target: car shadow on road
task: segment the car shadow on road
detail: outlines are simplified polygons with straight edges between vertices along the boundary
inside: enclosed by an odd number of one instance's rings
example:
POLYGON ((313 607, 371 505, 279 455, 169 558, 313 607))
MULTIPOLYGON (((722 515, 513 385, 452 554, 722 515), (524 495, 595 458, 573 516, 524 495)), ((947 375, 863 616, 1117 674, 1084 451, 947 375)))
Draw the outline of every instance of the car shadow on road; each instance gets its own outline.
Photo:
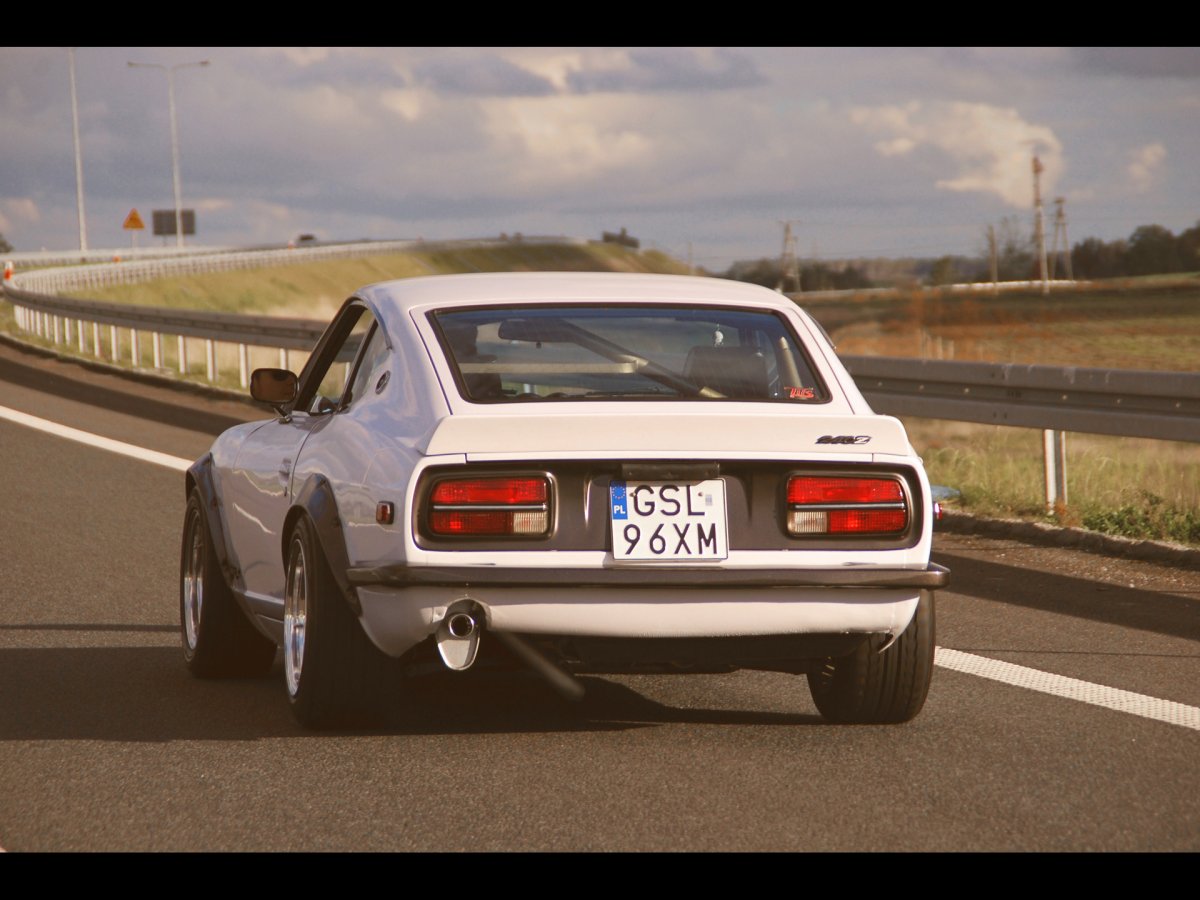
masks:
POLYGON ((1200 640, 1200 600, 1154 590, 1141 589, 1029 569, 936 551, 934 560, 948 567, 952 573, 949 591, 974 597, 1193 640, 1200 640))
MULTIPOLYGON (((397 733, 414 734, 480 733, 522 731, 593 731, 622 730, 663 724, 772 725, 825 724, 820 715, 727 709, 668 706, 643 695, 619 681, 599 676, 579 676, 586 693, 580 701, 565 700, 535 673, 522 671, 481 672, 468 681, 459 673, 443 673, 407 681, 408 695, 395 705, 388 726, 397 733)), ((665 680, 684 676, 662 675, 665 680)))
POLYGON ((65 360, 47 359, 39 352, 4 344, 0 348, 0 381, 47 393, 93 406, 215 436, 225 430, 243 422, 266 417, 270 412, 259 411, 246 400, 244 412, 241 401, 218 401, 220 410, 211 409, 213 402, 194 402, 202 397, 184 383, 174 387, 158 386, 156 390, 132 381, 132 374, 107 370, 100 372, 91 370, 88 360, 65 360))
MULTIPOLYGON (((71 740, 105 740, 125 742, 165 742, 181 740, 239 741, 323 734, 301 729, 287 707, 279 661, 268 678, 199 680, 189 676, 175 647, 0 648, 0 741, 71 740)), ((408 679, 397 686, 386 716, 377 727, 323 733, 409 735, 621 731, 676 723, 757 726, 822 724, 818 715, 666 706, 614 680, 589 676, 581 679, 587 691, 579 703, 565 701, 535 674, 523 670, 473 673, 445 673, 408 679)))

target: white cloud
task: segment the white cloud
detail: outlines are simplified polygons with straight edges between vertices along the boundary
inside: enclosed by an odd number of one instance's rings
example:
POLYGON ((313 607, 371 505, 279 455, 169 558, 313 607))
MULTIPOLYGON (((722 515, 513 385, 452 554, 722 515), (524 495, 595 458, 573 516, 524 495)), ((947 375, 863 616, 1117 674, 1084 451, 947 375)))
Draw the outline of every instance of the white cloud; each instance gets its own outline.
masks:
POLYGON ((557 91, 566 92, 569 88, 569 79, 572 74, 583 70, 587 64, 588 58, 601 53, 608 59, 618 60, 620 65, 628 65, 627 55, 619 51, 609 51, 595 50, 590 51, 541 48, 511 51, 509 55, 514 63, 537 74, 552 84, 557 91))
POLYGON ((547 98, 515 99, 489 103, 485 107, 489 132, 513 157, 520 176, 543 186, 548 182, 565 182, 591 178, 608 171, 649 164, 654 160, 655 143, 650 137, 629 123, 629 104, 596 98, 552 97, 547 98))
POLYGON ((382 91, 380 95, 380 103, 386 108, 396 113, 407 122, 414 122, 420 117, 429 102, 429 98, 425 91, 418 89, 403 88, 382 91))
POLYGON ((232 208, 234 205, 232 201, 226 198, 214 197, 210 197, 201 199, 190 204, 200 212, 210 212, 221 211, 232 208))
POLYGON ((285 204, 250 198, 229 200, 221 198, 209 198, 196 206, 208 211, 205 221, 207 227, 218 233, 236 222, 237 229, 247 235, 249 241, 257 243, 281 241, 293 236, 300 231, 314 231, 313 222, 316 217, 285 204))
POLYGON ((30 198, 6 198, 0 202, 0 232, 14 232, 20 223, 37 223, 41 221, 41 212, 35 201, 30 198))
POLYGON ((1127 168, 1127 172, 1136 189, 1140 191, 1147 191, 1161 176, 1164 161, 1166 157, 1166 148, 1160 143, 1153 143, 1141 147, 1131 152, 1132 159, 1127 168))
POLYGON ((292 48, 277 48, 273 50, 298 66, 305 67, 326 61, 330 56, 330 48, 294 47, 292 48))
POLYGON ((587 67, 571 73, 568 82, 572 89, 581 92, 653 93, 683 91, 709 91, 757 87, 767 83, 751 54, 724 48, 659 47, 631 49, 598 65, 594 56, 587 67))
POLYGON ((941 152, 948 160, 949 176, 936 179, 936 186, 949 191, 991 193, 1014 207, 1026 207, 1032 200, 1030 155, 1036 151, 1043 166, 1042 187, 1044 196, 1051 193, 1064 168, 1061 143, 1050 128, 1026 122, 1015 109, 979 103, 951 102, 912 103, 880 107, 856 107, 849 112, 851 121, 869 131, 893 135, 874 144, 876 151, 882 156, 911 156, 918 147, 926 146, 941 152))
POLYGON ((916 148, 917 142, 911 138, 904 137, 886 141, 878 142, 875 146, 877 152, 884 156, 889 156, 906 155, 916 148))

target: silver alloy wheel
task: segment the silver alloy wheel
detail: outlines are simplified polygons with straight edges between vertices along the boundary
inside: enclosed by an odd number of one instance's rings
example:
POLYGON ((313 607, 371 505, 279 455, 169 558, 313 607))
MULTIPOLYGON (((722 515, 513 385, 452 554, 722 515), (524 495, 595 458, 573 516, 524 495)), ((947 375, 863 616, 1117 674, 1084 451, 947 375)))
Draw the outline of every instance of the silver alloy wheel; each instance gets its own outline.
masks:
POLYGON ((190 546, 183 575, 182 591, 184 632, 188 651, 194 651, 197 647, 201 618, 203 610, 205 553, 201 517, 197 514, 190 519, 190 546))
POLYGON ((303 543, 298 537, 294 537, 291 546, 284 609, 284 658, 287 687, 290 695, 295 696, 298 692, 304 657, 308 596, 308 576, 303 543))

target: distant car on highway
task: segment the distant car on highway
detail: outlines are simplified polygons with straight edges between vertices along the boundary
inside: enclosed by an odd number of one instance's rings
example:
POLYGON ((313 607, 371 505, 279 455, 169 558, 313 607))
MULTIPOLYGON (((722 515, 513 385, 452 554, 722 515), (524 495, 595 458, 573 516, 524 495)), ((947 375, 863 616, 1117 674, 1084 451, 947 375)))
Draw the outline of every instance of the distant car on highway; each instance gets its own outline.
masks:
POLYGON ((274 408, 275 417, 227 430, 187 473, 180 584, 183 651, 188 668, 201 678, 267 673, 281 645, 287 697, 300 723, 318 729, 373 716, 396 690, 420 690, 420 679, 405 677, 435 664, 451 670, 528 663, 569 696, 580 691, 574 674, 641 671, 720 672, 749 668, 805 675, 819 711, 837 722, 902 722, 919 713, 929 688, 934 652, 934 590, 947 582, 947 570, 929 562, 933 513, 927 477, 898 420, 872 413, 816 322, 786 298, 763 288, 717 279, 635 275, 536 273, 417 278, 366 286, 344 303, 300 373, 260 368, 251 375, 251 395, 274 408))

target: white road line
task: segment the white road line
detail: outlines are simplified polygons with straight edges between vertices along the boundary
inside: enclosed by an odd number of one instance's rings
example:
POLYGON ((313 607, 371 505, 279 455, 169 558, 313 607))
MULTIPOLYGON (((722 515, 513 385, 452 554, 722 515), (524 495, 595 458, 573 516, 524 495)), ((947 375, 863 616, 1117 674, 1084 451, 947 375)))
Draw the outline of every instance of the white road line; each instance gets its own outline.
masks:
POLYGON ((185 471, 193 464, 193 460, 184 459, 73 428, 0 406, 0 418, 64 438, 180 471, 185 471))
POLYGON ((1016 686, 1115 710, 1200 731, 1200 708, 1050 673, 956 650, 937 647, 934 661, 939 666, 1016 686))

